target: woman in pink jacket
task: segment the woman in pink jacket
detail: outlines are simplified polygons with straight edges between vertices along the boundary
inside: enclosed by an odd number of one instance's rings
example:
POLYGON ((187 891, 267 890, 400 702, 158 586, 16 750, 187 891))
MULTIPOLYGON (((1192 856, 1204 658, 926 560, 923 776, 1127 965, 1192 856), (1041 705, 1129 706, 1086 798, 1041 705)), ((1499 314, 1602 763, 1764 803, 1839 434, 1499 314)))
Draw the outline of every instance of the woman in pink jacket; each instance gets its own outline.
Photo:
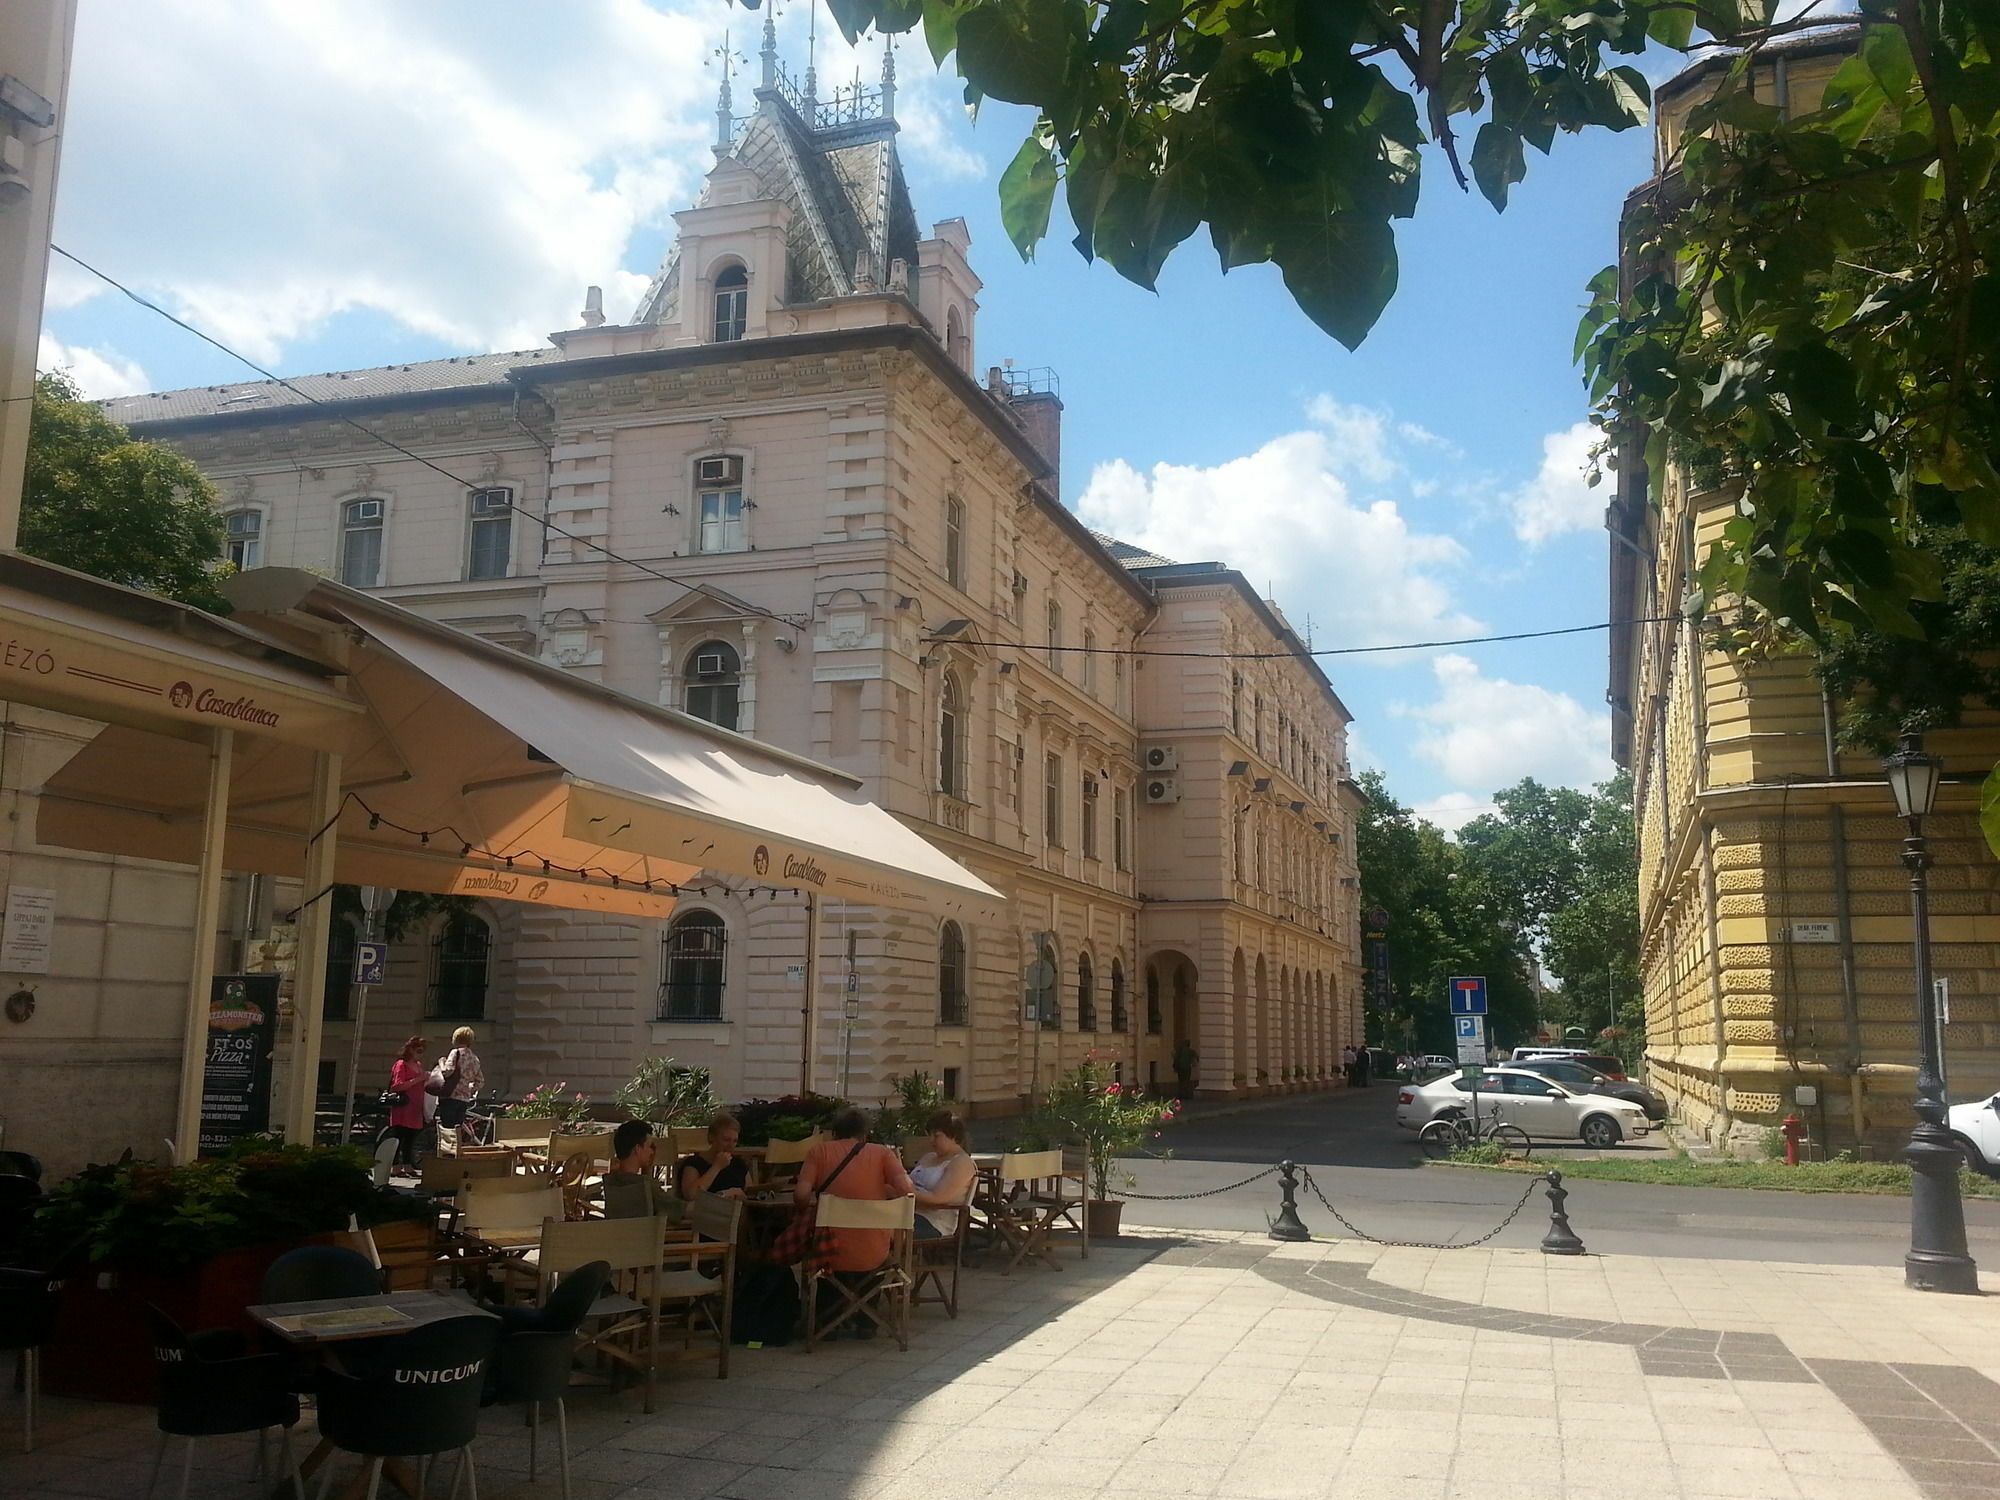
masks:
POLYGON ((427 1043, 422 1036, 412 1036, 407 1040, 392 1067, 390 1090, 403 1095, 403 1102, 390 1108, 388 1131, 398 1141, 397 1160, 415 1167, 417 1144, 426 1126, 426 1088, 429 1078, 425 1057, 427 1043))

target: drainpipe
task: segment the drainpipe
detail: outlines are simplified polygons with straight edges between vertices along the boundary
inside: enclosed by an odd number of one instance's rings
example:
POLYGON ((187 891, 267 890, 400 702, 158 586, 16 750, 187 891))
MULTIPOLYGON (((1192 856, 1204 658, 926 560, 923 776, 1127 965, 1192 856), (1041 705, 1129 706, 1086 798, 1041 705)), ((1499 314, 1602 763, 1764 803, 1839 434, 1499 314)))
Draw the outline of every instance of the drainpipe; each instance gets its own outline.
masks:
MULTIPOLYGON (((1848 1083, 1857 1158, 1861 1153, 1865 1130, 1865 1085, 1857 990, 1855 950, 1851 927, 1851 896, 1845 834, 1845 807, 1835 800, 1828 807, 1844 1021, 1848 1058, 1848 1083)), ((1822 717, 1826 770, 1830 781, 1840 774, 1831 697, 1822 690, 1822 717)))

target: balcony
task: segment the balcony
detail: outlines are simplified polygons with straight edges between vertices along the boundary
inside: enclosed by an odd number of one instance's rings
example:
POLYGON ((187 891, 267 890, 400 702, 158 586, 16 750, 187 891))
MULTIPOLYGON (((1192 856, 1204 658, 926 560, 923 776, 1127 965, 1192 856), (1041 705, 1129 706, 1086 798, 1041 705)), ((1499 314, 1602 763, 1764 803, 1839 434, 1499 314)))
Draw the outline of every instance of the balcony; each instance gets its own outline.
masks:
POLYGON ((961 833, 967 832, 972 804, 950 793, 940 791, 933 794, 932 820, 946 829, 961 833))

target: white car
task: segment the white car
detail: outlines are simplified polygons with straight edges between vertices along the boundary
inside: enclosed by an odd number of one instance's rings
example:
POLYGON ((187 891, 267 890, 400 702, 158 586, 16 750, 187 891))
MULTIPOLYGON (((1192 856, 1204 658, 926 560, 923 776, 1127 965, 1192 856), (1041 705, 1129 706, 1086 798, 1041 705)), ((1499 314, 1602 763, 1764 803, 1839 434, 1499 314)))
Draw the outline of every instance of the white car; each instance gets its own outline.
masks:
POLYGON ((2000 1094, 1989 1098, 1951 1106, 1948 1111, 1948 1126, 1965 1157, 1967 1166, 1989 1177, 2000 1176, 2000 1094))
MULTIPOLYGON (((1501 1067, 1482 1071, 1476 1090, 1476 1111, 1482 1122, 1498 1118, 1525 1131, 1531 1138, 1577 1140, 1596 1150, 1646 1135, 1651 1127, 1641 1106, 1608 1096, 1575 1092, 1537 1074, 1501 1067)), ((1475 1112, 1475 1089, 1460 1070, 1422 1084, 1401 1085, 1395 1118, 1401 1127, 1419 1131, 1432 1120, 1453 1115, 1471 1117, 1475 1112)))

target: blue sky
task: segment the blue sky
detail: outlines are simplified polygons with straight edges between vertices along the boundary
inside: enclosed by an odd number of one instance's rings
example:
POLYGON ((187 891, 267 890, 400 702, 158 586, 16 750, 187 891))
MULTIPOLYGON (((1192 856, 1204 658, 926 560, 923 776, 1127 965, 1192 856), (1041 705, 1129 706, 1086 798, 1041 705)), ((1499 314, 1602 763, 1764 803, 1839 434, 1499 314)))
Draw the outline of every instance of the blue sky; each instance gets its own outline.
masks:
MULTIPOLYGON (((998 225, 994 184, 1028 124, 1025 110, 990 105, 970 123, 920 43, 900 49, 902 147, 920 222, 965 216, 983 279, 977 358, 1056 369, 1065 402, 1063 495, 1090 523, 1184 560, 1215 557, 1242 568, 1325 648, 1563 627, 1605 619, 1603 492, 1582 485, 1586 401, 1569 356, 1584 283, 1612 256, 1619 201, 1650 170, 1645 131, 1561 139, 1499 216, 1430 161, 1419 218, 1400 228, 1401 290, 1365 346, 1350 354, 1299 315, 1268 266, 1220 275, 1201 235, 1178 251, 1153 295, 1077 258, 1059 221, 1034 264, 1019 261, 998 225)), ((538 344, 546 331, 574 325, 586 283, 603 284, 612 317, 627 316, 709 163, 720 35, 754 55, 758 19, 714 0, 478 0, 148 0, 83 0, 58 205, 57 241, 283 374, 538 344)), ((1384 769, 1396 794, 1452 824, 1524 774, 1578 786, 1607 775, 1603 634, 1327 662, 1356 721, 1357 759, 1384 769)), ((97 395, 243 379, 241 366, 61 265, 52 275, 43 364, 64 364, 97 395)), ((857 64, 821 17, 822 84, 851 77, 857 64)), ((798 3, 781 20, 782 47, 795 70, 805 49, 805 7, 798 3)), ((867 43, 859 64, 873 77, 880 49, 867 43)))

